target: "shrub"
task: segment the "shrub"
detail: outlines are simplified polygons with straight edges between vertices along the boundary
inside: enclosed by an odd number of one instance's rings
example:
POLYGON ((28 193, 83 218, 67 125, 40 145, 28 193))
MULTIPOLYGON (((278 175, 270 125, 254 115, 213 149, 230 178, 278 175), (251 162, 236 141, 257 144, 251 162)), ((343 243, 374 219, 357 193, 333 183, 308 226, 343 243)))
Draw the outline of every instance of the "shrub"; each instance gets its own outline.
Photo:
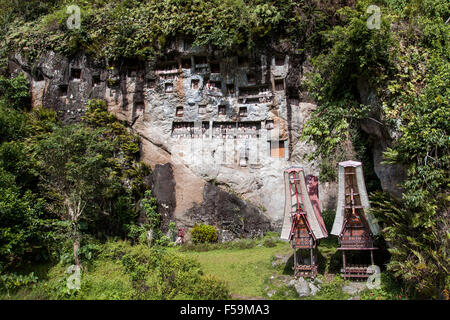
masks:
POLYGON ((256 246, 256 243, 257 241, 253 239, 238 239, 231 242, 230 243, 230 249, 250 249, 256 246))
POLYGON ((402 286, 401 282, 397 281, 391 274, 387 273, 380 273, 381 280, 381 285, 379 289, 367 289, 361 292, 361 300, 395 300, 408 299, 413 297, 408 296, 404 286, 402 286))
POLYGON ((223 300, 228 299, 230 295, 228 288, 224 282, 219 280, 213 276, 207 275, 202 277, 198 283, 194 288, 194 295, 196 299, 213 300, 223 300))
POLYGON ((133 242, 134 243, 139 243, 144 244, 148 242, 147 239, 147 230, 145 226, 139 226, 135 224, 131 224, 129 225, 125 225, 126 230, 128 231, 127 235, 133 242))
POLYGON ((170 242, 170 238, 168 236, 162 235, 160 238, 155 241, 155 244, 161 246, 165 247, 169 246, 170 242))
POLYGON ((155 299, 159 300, 174 299, 227 299, 229 296, 228 288, 224 282, 210 276, 204 276, 202 271, 198 262, 192 259, 154 247, 149 250, 142 246, 138 250, 132 249, 127 254, 122 257, 122 264, 124 268, 124 273, 130 276, 134 291, 133 298, 138 299, 155 299))
POLYGON ((206 243, 217 242, 218 238, 217 229, 213 226, 201 224, 199 225, 194 225, 193 229, 189 232, 191 232, 192 240, 195 243, 206 243))
POLYGON ((103 250, 102 250, 100 255, 100 259, 109 259, 113 260, 122 259, 122 258, 126 253, 129 247, 129 243, 126 241, 119 240, 121 241, 107 241, 103 246, 103 250))
POLYGON ((38 280, 37 276, 32 272, 33 273, 31 273, 27 275, 19 275, 15 273, 8 274, 4 274, 0 275, 0 292, 4 291, 9 295, 10 292, 18 289, 23 286, 25 286, 36 283, 38 280))
POLYGON ((372 204, 372 212, 384 227, 382 231, 386 241, 393 245, 387 249, 391 255, 391 259, 386 269, 399 279, 403 280, 408 295, 419 294, 420 297, 431 297, 438 298, 445 288, 446 279, 448 279, 448 238, 444 235, 449 233, 443 226, 445 219, 441 212, 435 212, 416 210, 414 211, 408 208, 404 200, 395 199, 384 193, 374 193, 371 198, 372 204), (424 214, 431 216, 425 221, 424 214))
POLYGON ((325 225, 326 229, 330 232, 331 232, 334 221, 335 215, 335 211, 333 210, 324 210, 323 212, 322 210, 322 215, 325 225))
POLYGON ((83 261, 93 261, 99 254, 101 250, 101 249, 100 245, 93 243, 89 243, 85 245, 84 245, 79 249, 78 253, 80 257, 83 261))
POLYGON ((263 243, 264 247, 275 247, 276 245, 276 239, 272 238, 266 238, 263 243))

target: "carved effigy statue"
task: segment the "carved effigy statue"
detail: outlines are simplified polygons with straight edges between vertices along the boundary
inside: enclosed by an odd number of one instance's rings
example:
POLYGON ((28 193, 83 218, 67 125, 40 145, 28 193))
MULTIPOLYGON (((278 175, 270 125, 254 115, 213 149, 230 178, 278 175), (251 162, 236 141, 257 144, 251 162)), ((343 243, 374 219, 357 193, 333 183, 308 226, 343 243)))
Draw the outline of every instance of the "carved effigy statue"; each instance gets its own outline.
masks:
POLYGON ((310 200, 317 218, 324 234, 328 235, 328 233, 325 227, 325 224, 322 217, 321 212, 319 201, 319 180, 317 176, 311 175, 306 176, 306 177, 308 193, 310 200))

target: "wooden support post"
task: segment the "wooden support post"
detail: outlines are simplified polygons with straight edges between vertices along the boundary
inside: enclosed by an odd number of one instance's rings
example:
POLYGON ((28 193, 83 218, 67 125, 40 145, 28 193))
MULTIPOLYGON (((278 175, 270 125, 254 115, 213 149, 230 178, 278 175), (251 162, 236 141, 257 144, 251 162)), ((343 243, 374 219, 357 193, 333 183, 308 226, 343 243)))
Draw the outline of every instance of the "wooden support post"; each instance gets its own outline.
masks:
POLYGON ((296 277, 297 269, 297 260, 296 251, 297 251, 295 247, 294 248, 294 277, 296 277))
POLYGON ((312 274, 312 278, 315 278, 317 270, 315 258, 314 248, 311 248, 311 258, 312 272, 311 270, 312 274))
POLYGON ((343 264, 344 276, 344 280, 346 280, 346 261, 345 250, 342 251, 343 255, 343 264))
POLYGON ((371 260, 371 265, 374 265, 374 261, 373 250, 370 250, 371 260))

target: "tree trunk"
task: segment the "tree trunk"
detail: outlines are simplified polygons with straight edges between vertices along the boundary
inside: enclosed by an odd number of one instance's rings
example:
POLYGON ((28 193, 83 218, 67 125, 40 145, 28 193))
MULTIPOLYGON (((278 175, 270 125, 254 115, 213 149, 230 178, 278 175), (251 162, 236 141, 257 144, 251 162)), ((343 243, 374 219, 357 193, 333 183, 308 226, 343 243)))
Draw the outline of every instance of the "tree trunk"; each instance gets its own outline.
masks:
POLYGON ((77 267, 81 267, 81 263, 78 254, 78 252, 80 248, 80 240, 77 231, 75 231, 75 234, 73 248, 73 252, 74 256, 75 264, 77 267))
POLYGON ((75 202, 76 201, 71 202, 69 197, 67 195, 65 202, 66 207, 68 212, 69 218, 72 224, 73 232, 73 240, 74 238, 73 251, 75 264, 77 267, 81 267, 81 262, 79 258, 78 252, 80 248, 80 237, 77 223, 80 216, 84 208, 81 204, 81 200, 75 202), (76 205, 73 205, 74 202, 76 205))

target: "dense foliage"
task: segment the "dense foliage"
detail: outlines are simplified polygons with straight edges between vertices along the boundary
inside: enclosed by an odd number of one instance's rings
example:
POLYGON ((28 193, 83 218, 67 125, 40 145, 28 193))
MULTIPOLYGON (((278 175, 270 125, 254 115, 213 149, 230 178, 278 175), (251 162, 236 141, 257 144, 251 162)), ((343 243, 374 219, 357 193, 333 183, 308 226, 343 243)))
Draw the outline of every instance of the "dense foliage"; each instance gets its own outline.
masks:
POLYGON ((444 1, 427 0, 423 1, 381 1, 382 14, 380 29, 367 29, 366 24, 369 15, 365 11, 370 1, 358 1, 356 8, 345 8, 339 11, 344 22, 325 33, 329 48, 314 59, 315 71, 310 75, 309 88, 320 106, 303 133, 304 138, 315 143, 318 147, 313 157, 321 156, 323 167, 336 167, 336 162, 351 155, 351 145, 359 145, 355 135, 363 121, 375 121, 387 135, 392 137, 391 146, 384 154, 385 163, 401 165, 407 172, 407 180, 402 184, 403 194, 401 199, 388 199, 387 195, 376 194, 372 197, 375 213, 384 225, 383 235, 390 244, 391 259, 387 267, 407 283, 409 288, 425 296, 441 296, 444 289, 448 291, 449 279, 448 249, 449 245, 448 229, 449 185, 449 139, 448 132, 450 115, 449 102, 450 67, 449 58, 449 26, 446 22, 450 14, 450 4, 444 1))
POLYGON ((61 258, 69 253, 72 261, 78 250, 83 254, 84 239, 94 236, 99 239, 104 239, 106 235, 124 236, 127 232, 127 226, 136 223, 140 208, 136 205, 144 195, 146 188, 143 178, 150 173, 150 168, 137 160, 139 153, 139 142, 136 136, 129 134, 124 125, 106 112, 106 103, 99 101, 91 101, 87 107, 86 120, 81 124, 64 126, 58 122, 55 112, 39 108, 29 111, 25 111, 30 107, 27 80, 21 76, 13 79, 0 78, 1 88, 0 95, 0 271, 17 268, 29 261, 42 262, 61 258), (72 255, 65 244, 76 239, 78 248, 72 255), (77 218, 72 215, 74 210, 79 210, 77 218))
POLYGON ((26 139, 31 135, 32 129, 29 125, 27 116, 22 110, 30 105, 20 105, 18 101, 23 101, 23 97, 28 97, 28 88, 24 77, 11 80, 1 78, 2 88, 0 92, 0 272, 11 266, 16 266, 27 261, 47 258, 50 253, 48 249, 51 244, 57 237, 54 231, 56 227, 52 218, 45 210, 45 200, 39 193, 37 184, 36 163, 29 160, 30 150, 26 139), (14 96, 20 98, 14 103, 12 109, 8 104, 14 96), (16 93, 12 88, 17 88, 16 93))
POLYGON ((33 61, 46 50, 53 50, 69 56, 78 53, 81 49, 94 57, 115 61, 125 58, 148 60, 160 55, 166 45, 180 36, 186 39, 191 39, 194 46, 206 45, 225 50, 240 50, 266 44, 275 35, 284 38, 301 52, 305 46, 310 47, 322 41, 319 30, 329 25, 338 6, 332 1, 306 0, 302 1, 284 0, 146 0, 114 0, 76 1, 81 10, 81 27, 77 29, 68 29, 66 22, 73 12, 68 13, 67 9, 73 1, 56 0, 46 5, 34 5, 35 10, 26 9, 33 7, 23 1, 16 1, 13 6, 6 1, 0 1, 0 8, 4 8, 6 14, 3 23, 4 40, 0 48, 5 64, 7 52, 19 51, 33 61))

